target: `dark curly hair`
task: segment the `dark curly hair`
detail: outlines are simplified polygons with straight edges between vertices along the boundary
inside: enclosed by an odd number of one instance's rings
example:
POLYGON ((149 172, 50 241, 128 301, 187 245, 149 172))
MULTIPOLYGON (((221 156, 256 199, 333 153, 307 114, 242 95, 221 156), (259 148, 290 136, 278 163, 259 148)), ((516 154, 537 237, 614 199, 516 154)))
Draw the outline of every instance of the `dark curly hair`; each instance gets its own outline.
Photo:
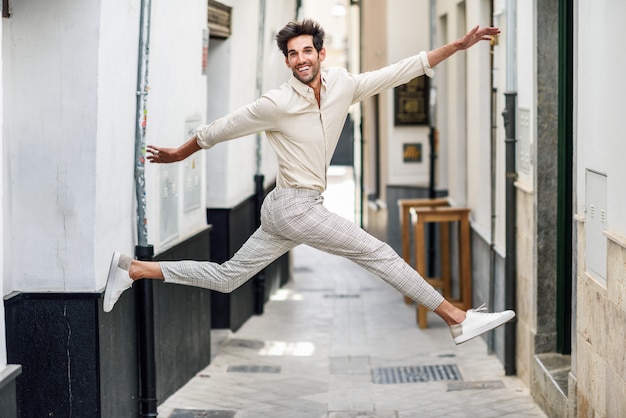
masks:
POLYGON ((320 25, 320 24, 310 19, 305 19, 300 22, 294 21, 290 22, 278 32, 275 38, 279 49, 280 49, 286 57, 288 53, 287 43, 291 39, 303 35, 313 35, 313 45, 318 52, 322 49, 325 35, 324 29, 320 25))

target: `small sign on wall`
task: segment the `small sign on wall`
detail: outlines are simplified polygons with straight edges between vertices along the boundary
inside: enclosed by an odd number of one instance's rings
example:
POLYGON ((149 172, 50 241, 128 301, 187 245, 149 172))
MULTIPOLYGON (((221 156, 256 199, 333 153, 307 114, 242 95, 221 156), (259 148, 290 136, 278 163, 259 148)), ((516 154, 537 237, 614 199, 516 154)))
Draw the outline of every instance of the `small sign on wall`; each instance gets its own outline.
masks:
POLYGON ((422 143, 404 143, 403 146, 403 162, 408 163, 421 163, 423 158, 422 147, 422 143))
POLYGON ((207 75, 208 60, 209 38, 209 34, 208 30, 204 29, 203 31, 202 40, 202 56, 201 71, 202 75, 207 75))
POLYGON ((177 239, 179 235, 178 232, 178 207, 179 191, 178 186, 179 174, 179 170, 177 165, 159 165, 160 179, 160 211, 159 215, 160 227, 159 235, 161 245, 163 246, 177 239))

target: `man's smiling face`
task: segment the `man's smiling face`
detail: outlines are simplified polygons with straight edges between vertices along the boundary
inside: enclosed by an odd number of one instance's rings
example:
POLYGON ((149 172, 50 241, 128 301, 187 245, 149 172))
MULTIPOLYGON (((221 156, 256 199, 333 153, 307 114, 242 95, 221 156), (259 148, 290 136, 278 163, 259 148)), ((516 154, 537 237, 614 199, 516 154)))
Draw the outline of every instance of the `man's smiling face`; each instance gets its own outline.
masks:
POLYGON ((310 35, 303 35, 290 39, 287 44, 288 50, 286 61, 287 66, 291 69, 295 77, 303 83, 311 86, 319 80, 319 72, 321 67, 321 63, 325 57, 325 49, 323 48, 318 52, 313 45, 313 37, 310 35))

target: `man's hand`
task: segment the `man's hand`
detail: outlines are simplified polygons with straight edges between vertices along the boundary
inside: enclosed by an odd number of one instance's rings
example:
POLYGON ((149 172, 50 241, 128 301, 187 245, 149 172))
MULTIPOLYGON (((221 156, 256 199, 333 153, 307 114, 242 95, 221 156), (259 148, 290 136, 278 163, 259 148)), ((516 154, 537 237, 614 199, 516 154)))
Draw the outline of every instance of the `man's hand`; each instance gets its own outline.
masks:
POLYGON ((461 38, 453 42, 431 51, 427 52, 430 67, 434 67, 438 64, 451 56, 458 51, 467 49, 482 40, 491 40, 492 37, 500 33, 500 28, 492 27, 479 28, 478 25, 461 38))
POLYGON ((165 148, 149 145, 146 147, 147 159, 152 163, 172 163, 184 160, 185 159, 194 153, 200 150, 201 148, 197 143, 197 139, 195 136, 189 140, 178 148, 165 148))
POLYGON ((499 34, 500 32, 499 28, 493 27, 487 27, 481 28, 477 25, 464 36, 455 42, 456 45, 459 50, 464 50, 469 48, 478 42, 482 40, 486 40, 491 41, 494 36, 499 34))
POLYGON ((152 145, 148 145, 146 149, 147 155, 147 159, 152 163, 171 163, 179 161, 177 154, 177 148, 167 148, 157 147, 152 145))

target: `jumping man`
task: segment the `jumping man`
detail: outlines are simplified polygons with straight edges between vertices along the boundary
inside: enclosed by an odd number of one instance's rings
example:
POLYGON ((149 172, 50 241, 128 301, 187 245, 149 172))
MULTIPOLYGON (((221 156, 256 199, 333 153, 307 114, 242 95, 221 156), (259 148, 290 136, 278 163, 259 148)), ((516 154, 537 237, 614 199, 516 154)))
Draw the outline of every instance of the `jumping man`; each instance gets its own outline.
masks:
POLYGON ((200 287, 222 292, 232 292, 273 261, 299 244, 305 244, 323 251, 348 258, 381 278, 413 300, 438 314, 449 325, 455 343, 459 344, 501 325, 516 316, 513 311, 486 313, 480 308, 464 311, 454 306, 430 285, 387 244, 375 238, 348 220, 324 208, 322 194, 326 188, 326 174, 351 105, 423 75, 434 76, 432 68, 458 51, 464 50, 499 33, 499 29, 475 27, 457 41, 427 52, 423 52, 378 70, 359 74, 352 74, 341 68, 320 69, 325 57, 324 30, 312 19, 289 23, 277 33, 276 42, 293 74, 288 81, 247 106, 196 130, 195 136, 177 148, 147 146, 148 160, 153 163, 171 163, 183 160, 201 149, 207 149, 221 142, 264 131, 276 153, 279 167, 275 189, 266 196, 261 209, 261 225, 232 258, 222 264, 192 261, 164 262, 145 262, 115 252, 112 258, 104 299, 104 311, 110 311, 123 292, 139 279, 160 279, 166 282, 200 287))

